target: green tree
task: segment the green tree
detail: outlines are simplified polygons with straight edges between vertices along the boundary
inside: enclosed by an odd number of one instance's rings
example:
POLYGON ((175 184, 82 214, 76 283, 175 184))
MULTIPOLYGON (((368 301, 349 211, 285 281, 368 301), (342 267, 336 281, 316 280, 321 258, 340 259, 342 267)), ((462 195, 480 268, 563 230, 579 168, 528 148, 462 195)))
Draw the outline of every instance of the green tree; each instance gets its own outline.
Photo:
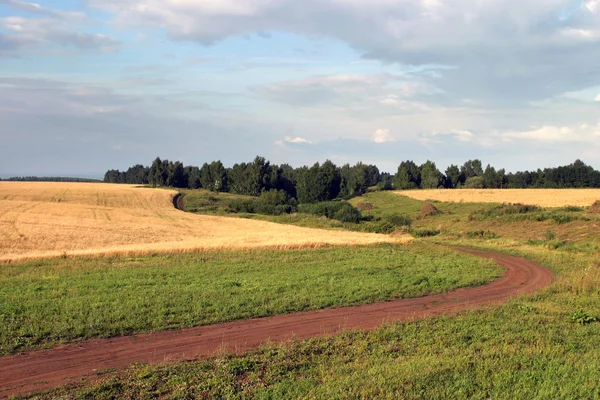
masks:
POLYGON ((341 178, 339 170, 331 161, 327 160, 323 165, 316 163, 311 167, 304 167, 297 169, 295 174, 297 182, 296 187, 298 199, 299 203, 311 203, 320 202, 336 198, 340 194, 341 186, 341 178))
POLYGON ((407 190, 419 188, 421 184, 421 172, 418 166, 412 161, 406 161, 401 163, 395 176, 394 175, 393 184, 394 188, 398 190, 407 190))
POLYGON ((188 188, 193 189, 198 189, 202 187, 201 181, 200 178, 200 170, 198 167, 194 166, 187 166, 189 167, 185 167, 185 173, 187 177, 188 187, 188 188))
POLYGON ((447 181, 447 187, 450 188, 456 188, 462 180, 461 179, 461 173, 459 167, 455 165, 451 165, 446 169, 445 173, 447 178, 446 183, 447 181))
POLYGON ((443 180, 443 176, 437 168, 434 162, 428 160, 421 168, 421 187, 424 189, 435 189, 442 185, 443 180))
POLYGON ((228 177, 227 172, 221 161, 215 161, 210 164, 205 163, 200 170, 200 180, 203 188, 205 188, 211 191, 220 192, 228 192, 228 177))
POLYGON ((468 177, 465 183, 464 187, 470 189, 483 189, 484 187, 484 178, 481 176, 468 177))
POLYGON ((502 187, 502 179, 498 173, 495 168, 488 164, 483 174, 484 185, 486 189, 487 188, 494 189, 502 187))
POLYGON ((373 165, 368 165, 366 168, 366 187, 370 187, 374 186, 378 184, 381 178, 381 175, 379 170, 377 166, 373 165))
POLYGON ((188 186, 188 184, 183 164, 178 161, 173 163, 169 163, 168 172, 166 182, 168 187, 184 188, 188 186))
POLYGON ((341 197, 348 198, 356 195, 365 193, 369 183, 369 167, 361 163, 359 163, 352 167, 348 164, 345 164, 340 170, 341 183, 340 186, 340 193, 341 197))
POLYGON ((167 172, 168 166, 168 160, 161 160, 158 156, 153 162, 150 168, 149 173, 149 184, 155 187, 161 187, 166 186, 167 182, 168 170, 167 172))
POLYGON ((477 159, 473 160, 468 160, 461 168, 461 172, 465 179, 465 180, 469 178, 483 175, 482 162, 477 159))

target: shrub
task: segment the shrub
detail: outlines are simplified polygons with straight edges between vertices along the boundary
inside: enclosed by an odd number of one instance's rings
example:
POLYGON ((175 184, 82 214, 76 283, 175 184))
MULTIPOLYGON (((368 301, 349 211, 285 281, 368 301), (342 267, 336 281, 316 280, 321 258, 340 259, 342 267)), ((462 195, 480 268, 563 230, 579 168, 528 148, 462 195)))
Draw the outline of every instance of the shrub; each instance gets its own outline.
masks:
POLYGON ((288 204, 290 198, 287 192, 280 190, 271 190, 269 191, 263 191, 257 201, 265 205, 269 205, 273 206, 284 205, 288 204))
POLYGON ((541 208, 535 205, 529 205, 517 203, 518 204, 503 204, 498 206, 491 209, 485 210, 483 214, 486 217, 490 217, 508 215, 521 214, 525 214, 534 212, 542 210, 541 208))
POLYGON ((391 224, 397 227, 410 227, 412 223, 412 222, 411 218, 406 215, 402 214, 393 214, 385 216, 385 220, 391 224))
POLYGON ((343 207, 334 214, 333 218, 342 222, 351 223, 360 223, 361 215, 359 211, 353 207, 348 205, 347 207, 343 207))
POLYGON ((383 234, 388 234, 392 233, 396 230, 396 226, 387 221, 376 221, 378 222, 369 223, 362 225, 361 231, 363 232, 383 234))
POLYGON ((236 199, 229 201, 228 206, 231 211, 238 213, 254 213, 255 211, 256 201, 253 199, 236 199))
POLYGON ((488 231, 481 230, 479 231, 471 231, 466 233, 466 236, 471 239, 476 238, 482 238, 493 239, 498 238, 497 234, 488 230, 488 231))
POLYGON ((432 229, 414 229, 409 232, 413 235, 413 236, 421 238, 422 237, 430 237, 439 235, 441 232, 440 230, 432 229))
POLYGON ((284 191, 271 190, 263 192, 260 197, 248 199, 237 199, 231 200, 228 204, 229 210, 238 213, 252 213, 268 215, 277 215, 288 214, 296 211, 297 205, 296 199, 292 198, 284 191))
POLYGON ((554 214, 556 215, 552 215, 552 220, 557 224, 563 224, 571 222, 575 219, 574 218, 568 215, 560 214, 554 214))
POLYGON ((583 207, 573 206, 566 206, 558 209, 559 211, 570 212, 583 212, 584 210, 584 208, 583 207))
POLYGON ((304 213, 327 217, 327 218, 334 219, 344 222, 358 223, 362 218, 361 212, 348 203, 336 201, 331 201, 329 202, 324 202, 312 204, 301 204, 298 209, 299 212, 304 213))
POLYGON ((484 178, 481 176, 476 176, 472 177, 469 177, 466 181, 464 185, 464 188, 473 189, 483 189, 484 187, 484 178))

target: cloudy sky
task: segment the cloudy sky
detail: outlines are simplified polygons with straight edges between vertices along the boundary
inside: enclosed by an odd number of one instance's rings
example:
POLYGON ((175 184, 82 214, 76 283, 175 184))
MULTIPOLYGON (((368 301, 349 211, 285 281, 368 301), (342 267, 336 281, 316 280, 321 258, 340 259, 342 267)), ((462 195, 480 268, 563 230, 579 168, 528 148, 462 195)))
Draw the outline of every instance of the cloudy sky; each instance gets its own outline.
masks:
POLYGON ((107 168, 125 168, 136 163, 148 164, 157 156, 195 165, 218 158, 228 165, 262 155, 276 163, 287 162, 297 166, 329 159, 339 164, 361 160, 392 172, 402 160, 435 160, 440 168, 474 157, 510 171, 571 163, 577 157, 600 169, 600 0, 101 0, 54 0, 42 1, 0 0, 0 176, 37 174, 46 175, 101 176, 107 168))

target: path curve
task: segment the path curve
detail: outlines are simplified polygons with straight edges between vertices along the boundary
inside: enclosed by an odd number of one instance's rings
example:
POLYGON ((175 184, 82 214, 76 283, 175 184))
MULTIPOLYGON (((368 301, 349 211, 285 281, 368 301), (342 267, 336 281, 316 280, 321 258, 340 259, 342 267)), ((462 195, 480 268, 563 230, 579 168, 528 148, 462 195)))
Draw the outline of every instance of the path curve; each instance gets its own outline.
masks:
POLYGON ((454 247, 457 251, 494 260, 507 269, 502 278, 482 286, 455 290, 446 294, 357 306, 312 311, 212 325, 175 331, 167 331, 108 339, 98 339, 31 353, 0 357, 0 398, 55 387, 78 380, 87 375, 92 376, 97 371, 125 367, 136 362, 154 363, 210 356, 224 349, 232 353, 240 353, 269 341, 278 342, 334 334, 346 329, 372 329, 386 322, 412 320, 441 314, 448 315, 464 310, 482 308, 505 301, 511 297, 532 292, 549 284, 553 278, 552 273, 537 263, 522 258, 489 251, 465 247, 454 247))

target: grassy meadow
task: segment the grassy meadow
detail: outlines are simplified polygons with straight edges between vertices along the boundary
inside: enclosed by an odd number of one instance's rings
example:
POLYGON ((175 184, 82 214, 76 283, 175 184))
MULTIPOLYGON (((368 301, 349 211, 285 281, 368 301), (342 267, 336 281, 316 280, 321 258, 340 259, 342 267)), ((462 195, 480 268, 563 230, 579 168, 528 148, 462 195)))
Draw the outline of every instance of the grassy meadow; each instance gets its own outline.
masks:
POLYGON ((535 260, 553 269, 558 277, 553 284, 533 295, 512 300, 504 305, 487 310, 466 312, 454 317, 436 317, 419 321, 389 324, 373 331, 351 331, 328 338, 320 338, 267 345, 239 356, 227 355, 175 365, 135 365, 119 373, 102 377, 96 382, 64 387, 32 398, 159 398, 304 399, 322 398, 445 399, 516 399, 594 399, 600 398, 600 325, 600 266, 597 252, 567 250, 513 243, 508 248, 482 239, 463 240, 458 242, 509 252, 535 260))
MULTIPOLYGON (((414 322, 394 323, 369 332, 353 331, 331 337, 267 345, 239 356, 228 355, 176 365, 138 365, 95 382, 58 389, 38 397, 97 398, 218 398, 251 399, 323 398, 488 399, 600 398, 600 259, 600 216, 579 207, 545 208, 537 207, 511 208, 499 203, 433 203, 442 213, 419 218, 423 202, 388 192, 375 192, 350 201, 355 205, 369 203, 373 207, 362 214, 380 217, 401 212, 413 219, 412 229, 439 231, 436 236, 417 240, 408 247, 418 250, 429 243, 464 244, 523 256, 541 263, 556 272, 556 279, 550 286, 532 295, 518 298, 488 310, 465 312, 455 317, 436 317, 414 322)), ((315 221, 330 229, 344 229, 339 225, 308 216, 305 221, 315 221)), ((282 218, 260 216, 273 220, 282 218)))
POLYGON ((231 251, 133 258, 73 258, 5 265, 0 270, 0 354, 53 346, 60 342, 187 327, 315 309, 344 306, 441 293, 455 288, 481 285, 498 277, 502 269, 491 262, 430 245, 408 247, 381 245, 303 250, 263 250, 231 251))
MULTIPOLYGON (((206 360, 198 360, 175 365, 137 365, 99 377, 98 381, 75 384, 28 397, 35 398, 178 398, 286 399, 290 398, 489 399, 600 398, 600 214, 589 212, 586 205, 563 204, 559 207, 478 202, 444 202, 428 199, 440 212, 421 217, 424 202, 391 192, 375 192, 350 200, 368 220, 354 225, 305 214, 274 216, 228 213, 226 195, 191 190, 186 197, 186 208, 197 213, 238 217, 333 230, 368 230, 377 220, 400 214, 413 220, 409 230, 418 238, 420 232, 432 232, 405 246, 387 245, 276 251, 259 250, 119 259, 71 259, 3 266, 4 294, 23 296, 0 304, 24 304, 34 318, 17 321, 2 333, 5 353, 53 344, 72 339, 181 327, 224 320, 420 295, 492 279, 499 273, 495 265, 452 253, 437 244, 461 244, 519 255, 546 265, 556 274, 554 283, 534 294, 517 298, 491 309, 465 312, 453 317, 433 317, 419 321, 388 324, 372 331, 351 331, 330 337, 267 345, 239 356, 226 354, 206 360), (79 306, 83 311, 67 324, 43 313, 51 307, 72 316, 79 306), (101 313, 107 316, 111 324, 93 324, 101 313), (25 328, 25 322, 40 319, 39 325, 25 328)), ((25 313, 0 311, 3 319, 25 313)))

